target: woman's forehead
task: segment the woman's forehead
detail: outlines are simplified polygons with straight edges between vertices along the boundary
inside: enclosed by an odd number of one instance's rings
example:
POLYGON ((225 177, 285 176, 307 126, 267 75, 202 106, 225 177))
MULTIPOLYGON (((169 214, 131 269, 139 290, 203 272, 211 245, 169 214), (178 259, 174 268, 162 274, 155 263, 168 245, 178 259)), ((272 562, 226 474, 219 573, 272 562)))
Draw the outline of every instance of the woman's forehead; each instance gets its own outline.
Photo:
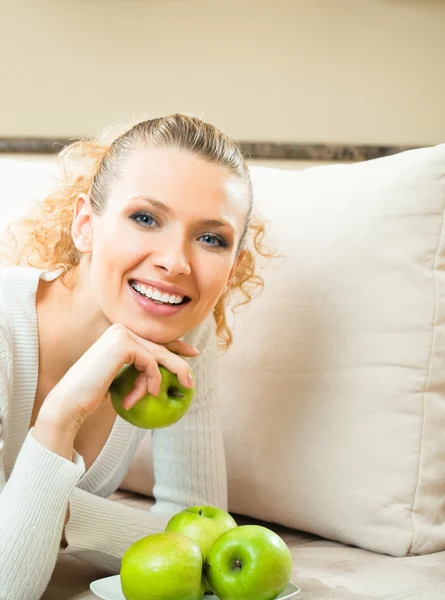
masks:
POLYGON ((165 204, 207 206, 231 212, 246 214, 248 207, 248 198, 246 198, 246 187, 241 180, 229 171, 226 167, 206 161, 190 151, 174 148, 150 148, 137 149, 124 159, 120 165, 119 172, 109 191, 111 196, 126 197, 148 196, 165 204))
POLYGON ((208 162, 191 152, 175 148, 149 148, 136 150, 124 158, 120 166, 120 179, 122 183, 155 186, 172 187, 176 185, 187 186, 193 188, 201 188, 206 191, 210 189, 223 190, 225 180, 229 174, 227 170, 215 164, 208 162))

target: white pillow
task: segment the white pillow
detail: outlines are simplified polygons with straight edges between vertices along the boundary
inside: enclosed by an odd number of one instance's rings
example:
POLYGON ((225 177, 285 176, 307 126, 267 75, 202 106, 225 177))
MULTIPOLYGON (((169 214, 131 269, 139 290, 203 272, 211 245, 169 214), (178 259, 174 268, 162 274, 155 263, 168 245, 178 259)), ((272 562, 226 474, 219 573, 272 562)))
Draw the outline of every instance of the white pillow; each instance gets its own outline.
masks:
MULTIPOLYGON (((252 167, 255 203, 261 214, 271 222, 269 238, 285 256, 262 271, 266 290, 235 318, 233 347, 219 359, 220 415, 224 432, 229 483, 229 511, 282 524, 342 542, 393 555, 424 554, 445 549, 445 255, 443 232, 445 200, 445 144, 360 163, 316 167, 301 171, 293 171, 252 167)), ((151 442, 148 435, 123 486, 150 494, 153 486, 140 486, 141 477, 153 478, 146 466, 151 442)))
POLYGON ((0 173, 2 184, 2 200, 0 204, 0 235, 2 235, 9 222, 20 217, 25 213, 35 200, 43 198, 51 189, 55 182, 55 178, 58 173, 55 155, 33 158, 31 156, 25 159, 21 157, 12 158, 0 156, 0 173))

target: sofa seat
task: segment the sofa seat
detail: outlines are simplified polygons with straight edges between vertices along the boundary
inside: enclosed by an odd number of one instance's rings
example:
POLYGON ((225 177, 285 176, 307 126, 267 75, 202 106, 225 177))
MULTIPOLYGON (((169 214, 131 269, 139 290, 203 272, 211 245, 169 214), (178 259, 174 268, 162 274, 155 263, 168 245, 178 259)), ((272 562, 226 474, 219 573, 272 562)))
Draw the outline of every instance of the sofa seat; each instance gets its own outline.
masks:
MULTIPOLYGON (((233 515, 239 525, 252 523, 264 525, 275 531, 284 539, 291 551, 294 565, 292 581, 302 588, 299 600, 445 600, 445 551, 429 555, 398 558, 379 554, 319 538, 312 535, 237 515, 233 515)), ((107 576, 110 574, 67 555, 61 555, 58 561, 50 583, 41 600, 93 600, 97 598, 89 589, 89 584, 96 579, 107 576)), ((120 490, 111 496, 111 500, 124 503, 146 511, 154 501, 150 498, 120 490)))

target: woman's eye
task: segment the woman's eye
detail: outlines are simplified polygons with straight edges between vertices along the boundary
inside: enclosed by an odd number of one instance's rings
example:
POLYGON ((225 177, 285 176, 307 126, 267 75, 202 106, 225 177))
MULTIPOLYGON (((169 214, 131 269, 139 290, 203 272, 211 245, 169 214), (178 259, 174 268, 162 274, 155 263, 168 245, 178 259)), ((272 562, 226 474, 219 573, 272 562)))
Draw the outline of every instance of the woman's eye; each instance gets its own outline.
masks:
MULTIPOLYGON (((139 212, 130 216, 130 219, 138 224, 146 227, 151 228, 155 227, 159 225, 156 219, 152 214, 144 212, 139 212)), ((203 240, 205 245, 216 248, 226 248, 228 244, 225 239, 220 236, 212 234, 203 234, 197 239, 203 240)))
POLYGON ((155 219, 151 214, 143 212, 133 214, 130 218, 137 223, 143 225, 147 226, 151 226, 157 223, 155 219))
POLYGON ((210 246, 223 248, 227 247, 227 243, 222 237, 211 234, 204 234, 199 238, 205 240, 205 244, 210 246))

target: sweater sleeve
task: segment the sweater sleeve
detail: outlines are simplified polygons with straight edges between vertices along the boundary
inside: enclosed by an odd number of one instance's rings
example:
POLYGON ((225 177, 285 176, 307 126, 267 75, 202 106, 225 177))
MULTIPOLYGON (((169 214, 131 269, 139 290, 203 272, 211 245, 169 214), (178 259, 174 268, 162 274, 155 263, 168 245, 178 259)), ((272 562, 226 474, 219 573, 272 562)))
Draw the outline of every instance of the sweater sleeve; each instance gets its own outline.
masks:
POLYGON ((189 361, 196 378, 195 394, 191 407, 182 419, 168 428, 154 430, 152 434, 152 448, 155 483, 153 492, 156 502, 151 508, 149 512, 173 514, 191 506, 202 505, 212 505, 228 511, 228 503, 226 465, 223 437, 215 404, 218 399, 215 321, 212 316, 206 320, 196 336, 186 340, 196 346, 201 354, 189 361))
POLYGON ((8 410, 11 393, 11 350, 0 320, 0 600, 38 600, 47 586, 56 562, 68 499, 72 490, 84 472, 84 464, 82 458, 74 452, 74 462, 68 461, 45 448, 34 439, 30 430, 17 457, 13 470, 7 482, 4 470, 5 437, 7 428, 8 410))
POLYGON ((76 487, 70 497, 70 517, 65 528, 65 535, 67 546, 61 553, 69 554, 81 560, 95 565, 113 574, 119 573, 122 555, 131 544, 147 535, 164 531, 169 519, 168 515, 154 515, 144 510, 125 505, 107 498, 101 497, 76 487))
MULTIPOLYGON (((38 600, 47 586, 56 563, 68 500, 73 489, 84 471, 84 463, 80 456, 75 453, 75 461, 71 462, 40 445, 33 437, 31 428, 18 455, 13 471, 0 494, 0 600, 38 600)), ((0 455, 0 466, 3 472, 2 459, 0 455)))

